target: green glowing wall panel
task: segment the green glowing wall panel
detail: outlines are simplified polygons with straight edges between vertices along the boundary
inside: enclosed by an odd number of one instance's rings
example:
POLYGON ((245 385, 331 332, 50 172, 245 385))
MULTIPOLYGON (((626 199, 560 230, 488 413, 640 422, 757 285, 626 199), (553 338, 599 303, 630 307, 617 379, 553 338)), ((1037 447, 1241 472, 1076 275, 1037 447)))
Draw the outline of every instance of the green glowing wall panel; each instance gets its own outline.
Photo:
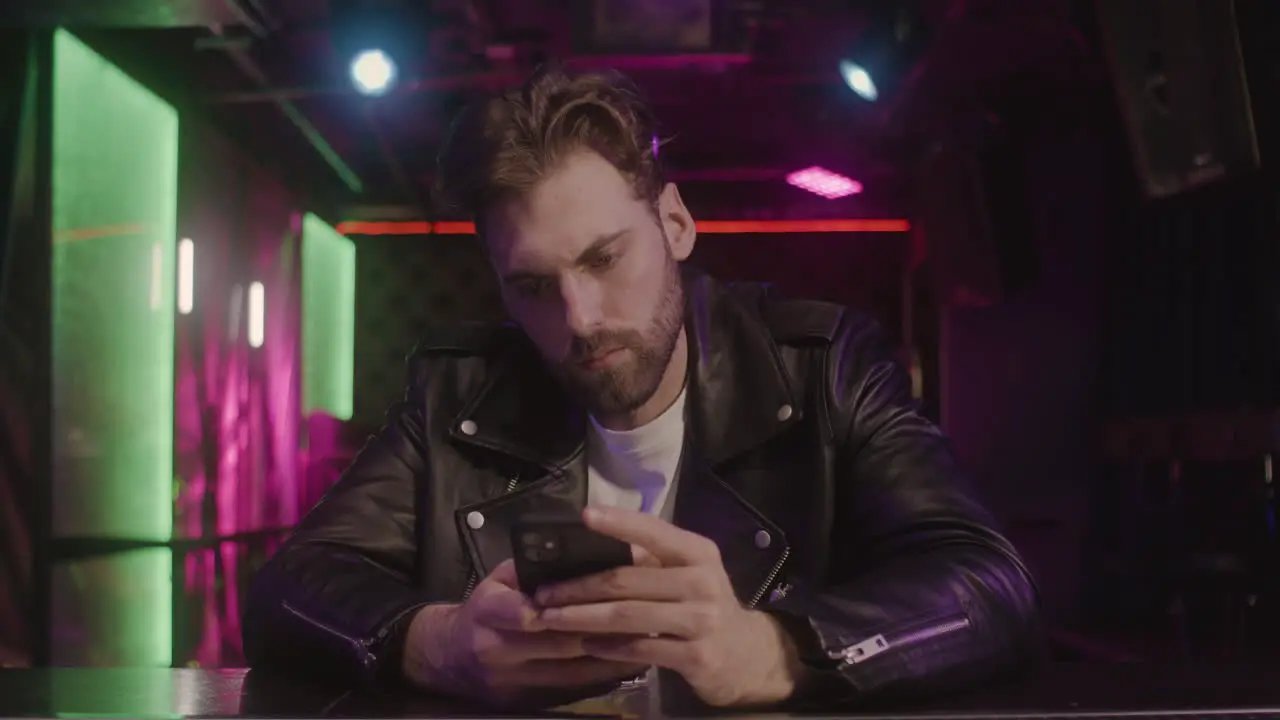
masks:
POLYGON ((172 611, 171 551, 166 547, 112 553, 80 561, 58 563, 52 571, 55 625, 54 630, 53 663, 62 666, 115 667, 166 667, 171 663, 172 611))
POLYGON ((353 242, 313 215, 308 214, 303 218, 302 249, 302 408, 304 416, 319 411, 343 420, 351 419, 353 402, 356 270, 356 250, 353 242))
MULTIPOLYGON (((56 32, 54 45, 52 141, 53 309, 53 456, 54 534, 58 537, 110 537, 166 542, 172 538, 173 512, 174 292, 179 121, 175 110, 64 30, 56 32)), ((116 607, 113 624, 91 639, 117 646, 108 664, 169 665, 171 569, 168 549, 134 556, 117 580, 155 589, 118 606, 104 598, 104 611, 116 607)), ((98 588, 71 584, 63 590, 94 596, 98 588)), ((71 608, 81 606, 65 598, 55 602, 71 608)))

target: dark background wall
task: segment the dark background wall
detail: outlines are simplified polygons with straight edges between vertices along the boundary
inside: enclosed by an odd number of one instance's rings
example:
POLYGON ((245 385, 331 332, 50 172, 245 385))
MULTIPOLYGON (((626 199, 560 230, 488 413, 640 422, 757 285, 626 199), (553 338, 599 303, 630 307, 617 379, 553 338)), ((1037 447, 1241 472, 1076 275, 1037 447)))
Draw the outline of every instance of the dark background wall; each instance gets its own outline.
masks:
POLYGON ((961 457, 1039 578, 1047 612, 1057 621, 1075 615, 1079 578, 1081 537, 1087 510, 1089 482, 1100 473, 1097 436, 1102 303, 1100 262, 1107 220, 1102 195, 1078 192, 1107 169, 1104 136, 1081 125, 1034 130, 1024 141, 1025 202, 1031 213, 1027 236, 1022 239, 1035 249, 1036 282, 989 307, 948 307, 941 312, 942 420, 961 457))

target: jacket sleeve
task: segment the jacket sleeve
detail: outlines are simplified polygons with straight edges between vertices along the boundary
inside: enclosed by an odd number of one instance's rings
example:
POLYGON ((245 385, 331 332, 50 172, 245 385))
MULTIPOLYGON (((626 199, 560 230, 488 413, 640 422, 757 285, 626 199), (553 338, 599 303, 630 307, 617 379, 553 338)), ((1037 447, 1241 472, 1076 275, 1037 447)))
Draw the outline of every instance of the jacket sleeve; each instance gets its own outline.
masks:
POLYGON ((302 520, 290 538, 258 572, 251 584, 243 620, 243 641, 248 664, 256 670, 301 672, 365 686, 398 675, 400 644, 413 611, 427 603, 410 583, 417 554, 415 539, 415 478, 424 468, 422 433, 424 425, 420 394, 411 385, 406 402, 392 409, 385 427, 371 439, 325 498, 302 520))
POLYGON ((1012 545, 993 526, 993 521, 958 468, 948 442, 936 426, 916 411, 908 376, 887 350, 877 325, 849 320, 829 351, 827 380, 833 425, 839 433, 830 562, 827 575, 808 587, 798 586, 766 608, 784 618, 783 627, 801 626, 797 637, 827 689, 861 698, 925 694, 990 679, 1043 657, 1037 593, 1032 578, 1012 545))

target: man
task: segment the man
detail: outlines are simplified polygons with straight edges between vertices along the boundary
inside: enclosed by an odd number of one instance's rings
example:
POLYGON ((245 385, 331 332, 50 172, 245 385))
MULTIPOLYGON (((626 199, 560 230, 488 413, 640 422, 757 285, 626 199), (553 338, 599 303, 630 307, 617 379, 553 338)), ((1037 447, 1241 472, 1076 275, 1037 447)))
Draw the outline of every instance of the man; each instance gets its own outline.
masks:
POLYGON ((776 299, 762 286, 727 287, 679 266, 693 250, 696 227, 675 186, 662 180, 651 113, 627 80, 608 74, 571 75, 551 68, 534 76, 523 89, 482 103, 459 121, 439 163, 442 188, 477 224, 515 327, 468 327, 430 332, 410 359, 406 398, 334 488, 255 578, 245 620, 245 648, 253 667, 286 667, 366 682, 406 681, 426 690, 508 704, 542 705, 602 690, 655 666, 676 673, 703 702, 723 708, 932 691, 986 678, 1038 656, 1036 595, 1028 572, 960 476, 943 435, 914 409, 908 382, 872 322, 834 304, 776 299), (547 589, 530 599, 516 589, 508 530, 522 514, 580 511, 590 527, 634 545, 638 564, 547 589))

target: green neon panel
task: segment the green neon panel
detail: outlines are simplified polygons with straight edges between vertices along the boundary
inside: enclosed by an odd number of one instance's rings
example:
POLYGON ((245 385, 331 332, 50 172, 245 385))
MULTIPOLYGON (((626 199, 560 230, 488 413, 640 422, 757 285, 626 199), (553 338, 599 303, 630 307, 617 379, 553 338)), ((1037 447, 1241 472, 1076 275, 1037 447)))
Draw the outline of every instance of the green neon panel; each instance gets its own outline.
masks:
POLYGON ((47 709, 52 717, 79 720, 94 718, 172 719, 183 717, 183 712, 192 713, 192 698, 207 698, 207 688, 200 687, 202 680, 196 673, 180 670, 173 672, 157 669, 119 668, 63 668, 48 677, 50 698, 47 709))
POLYGON ((343 420, 351 419, 353 402, 355 322, 356 256, 355 244, 315 215, 307 214, 302 220, 302 401, 304 416, 319 411, 343 420))
MULTIPOLYGON (((175 110, 64 30, 54 37, 52 202, 53 248, 53 421, 54 535, 169 541, 173 530, 174 294, 179 119, 175 110)), ((87 641, 114 646, 120 653, 102 655, 112 664, 165 667, 171 663, 171 569, 168 549, 132 555, 115 580, 153 589, 116 608, 107 597, 114 623, 87 641), (130 638, 113 638, 114 633, 130 633, 130 638)), ((83 592, 87 603, 101 588, 69 586, 67 592, 83 592)), ((64 607, 82 607, 74 598, 61 598, 64 607)))
POLYGON ((57 563, 52 570, 54 621, 53 663, 58 666, 104 668, 169 667, 172 653, 172 600, 171 551, 167 548, 147 548, 119 552, 84 560, 57 563))

